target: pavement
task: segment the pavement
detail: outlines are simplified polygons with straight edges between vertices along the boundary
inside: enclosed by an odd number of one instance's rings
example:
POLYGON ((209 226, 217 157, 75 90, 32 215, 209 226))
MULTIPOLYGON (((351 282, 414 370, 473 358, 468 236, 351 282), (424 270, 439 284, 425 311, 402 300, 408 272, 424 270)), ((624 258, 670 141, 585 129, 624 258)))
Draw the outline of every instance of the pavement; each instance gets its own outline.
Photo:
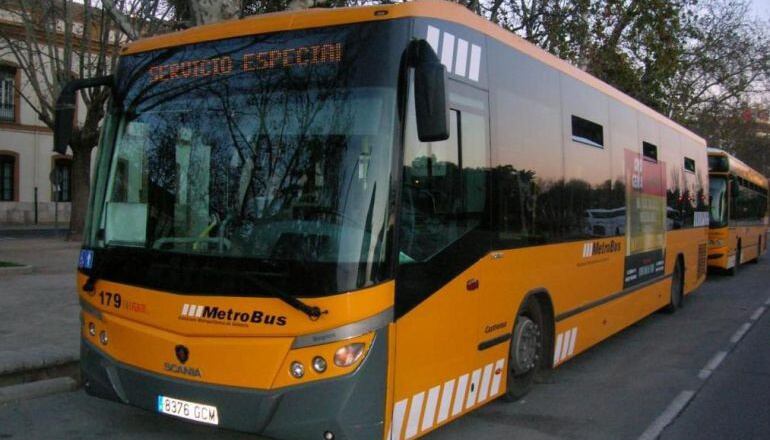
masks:
MULTIPOLYGON (((671 315, 656 313, 564 364, 545 378, 523 399, 512 404, 497 400, 429 434, 425 439, 531 439, 535 440, 578 439, 739 439, 770 438, 770 349, 767 343, 770 325, 770 255, 756 265, 743 265, 738 276, 710 275, 706 284, 686 298, 684 308, 671 315)), ((0 439, 41 439, 60 438, 129 440, 134 439, 259 439, 254 436, 202 426, 85 395, 81 389, 33 399, 4 401, 0 392, 0 439)), ((15 256, 40 253, 41 248, 58 257, 41 258, 56 267, 42 265, 39 274, 59 275, 59 293, 33 294, 36 302, 50 295, 49 305, 35 313, 35 319, 13 318, 29 329, 16 335, 23 339, 15 346, 24 349, 23 338, 36 338, 51 345, 71 345, 75 352, 78 338, 77 305, 73 287, 76 246, 58 241, 36 244, 19 242, 15 256), (53 313, 64 315, 51 332, 41 332, 38 321, 53 313)), ((9 327, 0 319, 0 347, 5 347, 9 327)), ((0 241, 0 259, 6 258, 7 242, 0 241)), ((62 392, 71 386, 66 383, 56 383, 62 392)), ((17 308, 21 312, 30 312, 29 305, 17 308)), ((6 314, 5 304, 0 303, 0 313, 6 314)), ((0 289, 0 302, 8 295, 0 289)))
POLYGON ((29 239, 29 235, 9 235, 0 229, 0 261, 9 261, 33 267, 30 273, 7 273, 0 275, 0 385, 10 375, 65 365, 79 360, 79 305, 75 290, 75 278, 79 243, 48 236, 48 231, 29 239))

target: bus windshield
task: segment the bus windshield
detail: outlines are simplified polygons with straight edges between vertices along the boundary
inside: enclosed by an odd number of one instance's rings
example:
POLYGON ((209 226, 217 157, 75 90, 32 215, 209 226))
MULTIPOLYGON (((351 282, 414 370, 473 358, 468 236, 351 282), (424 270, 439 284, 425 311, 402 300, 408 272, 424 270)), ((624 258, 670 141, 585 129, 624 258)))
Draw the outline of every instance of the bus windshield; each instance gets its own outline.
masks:
POLYGON ((710 227, 721 227, 727 225, 727 181, 725 177, 715 176, 711 175, 709 180, 710 190, 709 188, 710 206, 710 227))
MULTIPOLYGON (((207 265, 230 265, 233 258, 304 267, 305 271, 325 271, 334 281, 321 290, 340 291, 378 282, 380 268, 385 265, 392 155, 396 129, 396 96, 397 64, 389 69, 364 59, 369 52, 360 50, 353 37, 360 25, 330 30, 296 32, 265 37, 228 40, 126 57, 120 65, 126 80, 121 85, 120 114, 101 216, 99 247, 129 249, 157 254, 207 257, 207 265)), ((313 295, 305 285, 286 290, 313 295)), ((280 272, 298 274, 293 269, 280 272)))

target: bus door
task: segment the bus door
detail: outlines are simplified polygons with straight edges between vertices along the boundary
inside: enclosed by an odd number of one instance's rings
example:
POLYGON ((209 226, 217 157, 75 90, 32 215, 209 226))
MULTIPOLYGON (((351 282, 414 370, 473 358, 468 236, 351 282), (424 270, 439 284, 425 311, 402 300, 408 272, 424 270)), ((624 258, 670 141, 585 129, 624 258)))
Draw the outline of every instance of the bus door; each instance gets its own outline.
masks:
MULTIPOLYGON (((449 79, 450 137, 446 141, 426 143, 418 141, 414 112, 414 97, 410 95, 405 128, 399 236, 399 267, 396 280, 396 329, 394 426, 398 429, 402 420, 406 427, 410 414, 403 414, 410 399, 425 399, 429 416, 435 418, 436 425, 475 406, 479 379, 478 332, 479 303, 484 285, 478 263, 489 250, 487 191, 489 167, 488 102, 487 92, 449 79), (452 398, 452 408, 438 404, 452 398)), ((412 402, 409 407, 416 411, 418 403, 412 402)), ((434 426, 432 422, 424 422, 424 427, 434 426)))

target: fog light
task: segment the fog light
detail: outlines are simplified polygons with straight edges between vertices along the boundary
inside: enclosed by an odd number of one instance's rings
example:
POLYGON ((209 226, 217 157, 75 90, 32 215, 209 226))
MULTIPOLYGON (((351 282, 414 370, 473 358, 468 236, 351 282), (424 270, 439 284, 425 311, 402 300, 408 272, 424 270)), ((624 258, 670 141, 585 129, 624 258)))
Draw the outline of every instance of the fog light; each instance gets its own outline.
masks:
POLYGON ((290 365, 290 373, 294 378, 299 379, 303 377, 304 375, 304 367, 302 363, 295 361, 290 365))
POLYGON ((107 345, 108 343, 108 337, 106 331, 101 331, 99 335, 99 339, 100 341, 103 345, 107 345))
POLYGON ((95 324, 92 322, 90 322, 88 326, 88 331, 91 336, 95 336, 96 335, 96 331, 95 324))
POLYGON ((334 357, 334 364, 340 367, 349 367, 359 360, 363 353, 364 345, 363 343, 354 343, 342 347, 337 350, 334 357))
POLYGON ((316 372, 321 373, 325 372, 327 368, 327 363, 324 358, 320 356, 317 356, 313 358, 312 364, 313 368, 316 372))

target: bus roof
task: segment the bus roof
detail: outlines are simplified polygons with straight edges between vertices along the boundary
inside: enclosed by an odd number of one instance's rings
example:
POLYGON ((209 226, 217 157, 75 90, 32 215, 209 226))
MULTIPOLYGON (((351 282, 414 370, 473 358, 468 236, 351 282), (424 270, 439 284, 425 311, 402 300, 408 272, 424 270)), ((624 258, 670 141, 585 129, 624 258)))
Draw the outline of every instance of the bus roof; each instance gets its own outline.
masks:
POLYGON ((737 175, 763 188, 768 188, 768 178, 749 166, 736 157, 721 149, 710 147, 708 147, 708 156, 719 156, 728 158, 729 173, 737 175))
POLYGON ((314 8, 263 14, 201 26, 135 41, 123 48, 122 54, 126 55, 189 44, 253 35, 285 31, 412 17, 419 17, 439 19, 470 27, 584 83, 668 126, 705 147, 705 140, 694 133, 597 78, 508 31, 477 15, 457 3, 440 0, 422 0, 397 4, 338 8, 314 8))

